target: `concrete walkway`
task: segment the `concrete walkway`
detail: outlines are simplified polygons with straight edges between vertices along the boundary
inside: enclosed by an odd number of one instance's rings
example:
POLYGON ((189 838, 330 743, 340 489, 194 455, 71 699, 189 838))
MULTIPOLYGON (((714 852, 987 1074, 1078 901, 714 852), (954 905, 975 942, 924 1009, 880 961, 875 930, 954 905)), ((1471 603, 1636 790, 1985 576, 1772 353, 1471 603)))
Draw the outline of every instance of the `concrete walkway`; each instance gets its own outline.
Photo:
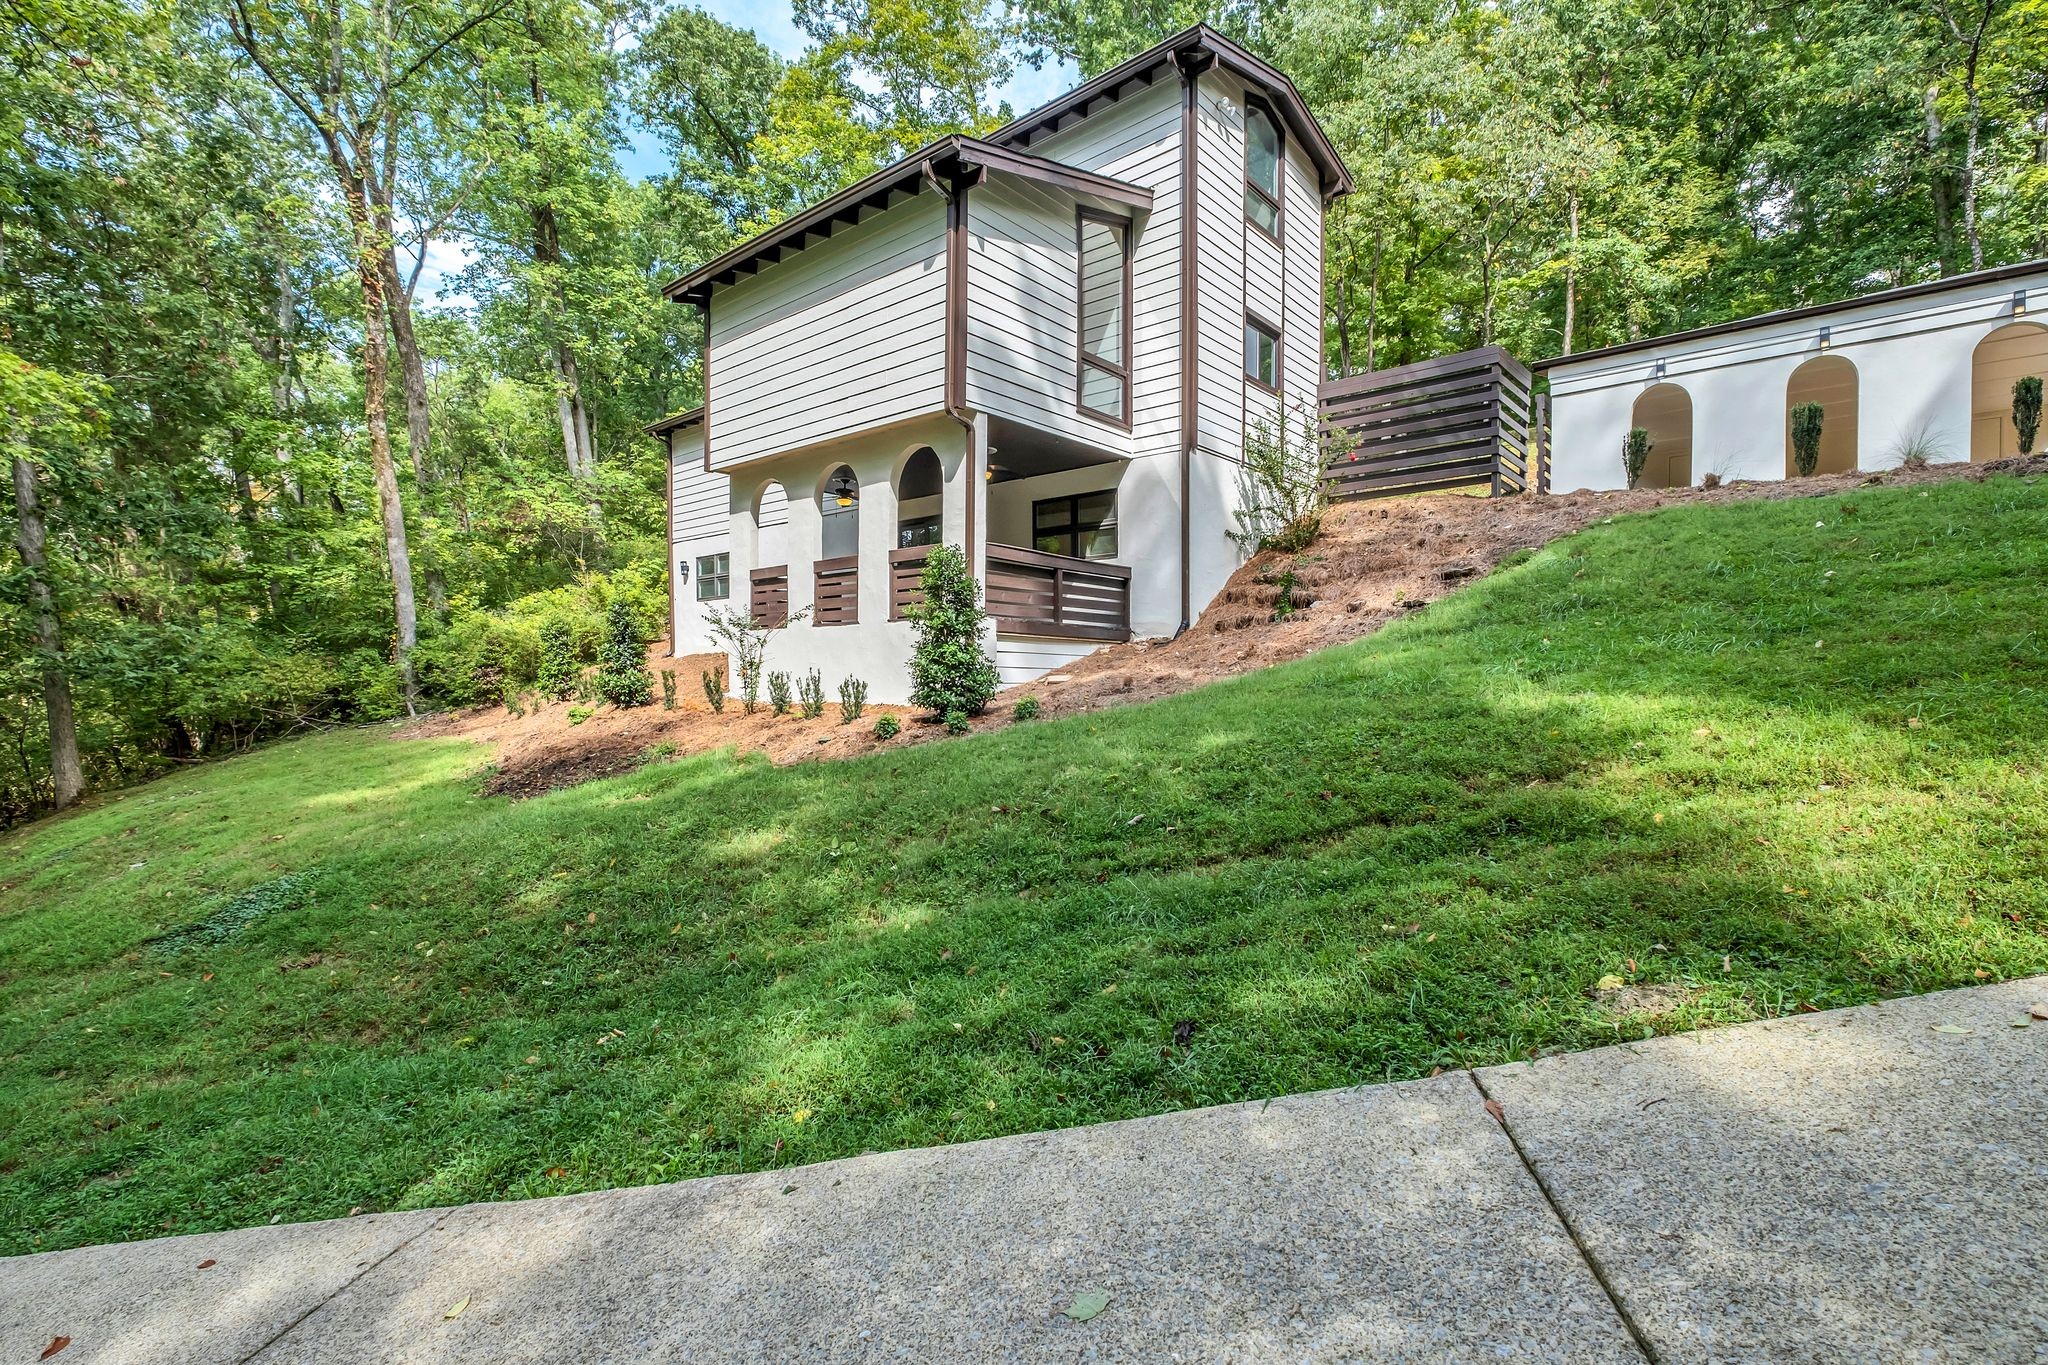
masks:
POLYGON ((0 1362, 31 1361, 62 1335, 61 1365, 95 1362, 1504 1359, 1575 1360, 2048 1360, 2048 1021, 2013 1027, 2048 996, 2047 977, 1407 1082, 683 1184, 79 1249, 0 1261, 0 1362), (1066 1312, 1091 1293, 1108 1301, 1085 1321, 1066 1312))

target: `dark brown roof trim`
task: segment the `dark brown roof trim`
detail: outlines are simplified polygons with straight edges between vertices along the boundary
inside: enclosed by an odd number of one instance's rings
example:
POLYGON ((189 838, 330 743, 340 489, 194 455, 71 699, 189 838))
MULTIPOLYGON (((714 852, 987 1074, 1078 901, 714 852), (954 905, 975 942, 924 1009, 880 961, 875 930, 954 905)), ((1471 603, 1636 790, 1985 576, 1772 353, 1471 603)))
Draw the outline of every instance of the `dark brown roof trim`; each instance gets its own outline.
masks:
POLYGON ((841 228, 857 224, 868 211, 885 209, 923 191, 926 168, 949 181, 991 170, 1017 175, 1081 196, 1090 196, 1138 211, 1150 211, 1154 197, 1147 188, 960 134, 940 139, 737 246, 664 287, 663 294, 672 301, 704 302, 715 288, 792 255, 841 228))
POLYGON ((701 423, 705 417, 705 407, 701 405, 695 408, 665 417, 645 427, 644 432, 651 437, 667 437, 670 433, 701 423))
POLYGON ((2008 266, 1987 269, 1820 304, 1797 307, 1559 357, 1533 362, 1528 368, 1540 374, 1556 366, 1651 350, 1763 326, 1814 318, 1873 304, 1882 304, 2048 272, 2048 257, 2008 266))
POLYGON ((1185 53, 1207 52, 1218 64, 1260 90, 1276 105, 1290 131, 1299 139, 1317 165, 1325 204, 1353 190, 1353 182, 1339 155, 1288 76, 1207 25, 1198 23, 1076 88, 1064 96, 1028 112, 987 136, 987 141, 1026 148, 1034 140, 1067 127, 1175 71, 1177 60, 1185 53))

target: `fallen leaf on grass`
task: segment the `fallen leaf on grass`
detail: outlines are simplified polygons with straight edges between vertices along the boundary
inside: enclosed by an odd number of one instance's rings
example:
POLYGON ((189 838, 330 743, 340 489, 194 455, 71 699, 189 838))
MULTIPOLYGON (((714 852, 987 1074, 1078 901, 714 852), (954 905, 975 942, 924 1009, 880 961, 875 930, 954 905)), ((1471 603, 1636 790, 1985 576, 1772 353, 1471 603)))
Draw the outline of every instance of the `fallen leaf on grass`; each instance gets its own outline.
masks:
POLYGON ((1095 1290, 1078 1293, 1073 1302, 1065 1311, 1065 1315, 1078 1322, 1086 1322, 1101 1313, 1108 1304, 1110 1297, 1106 1291, 1095 1290))
POLYGON ((1947 1023, 1930 1026, 1933 1032, 1952 1035, 1966 1035, 1972 1032, 1969 1028, 1947 1023))
POLYGON ((465 1296, 451 1307, 444 1315, 444 1321, 456 1319, 466 1309, 470 1302, 470 1296, 465 1296))
POLYGON ((1596 984, 1596 990, 1605 991, 1622 989, 1626 983, 1621 976, 1610 973, 1601 977, 1596 984))
POLYGON ((40 1353, 38 1360, 46 1360, 63 1350, 71 1343, 71 1337, 59 1335, 53 1337, 49 1345, 40 1353))

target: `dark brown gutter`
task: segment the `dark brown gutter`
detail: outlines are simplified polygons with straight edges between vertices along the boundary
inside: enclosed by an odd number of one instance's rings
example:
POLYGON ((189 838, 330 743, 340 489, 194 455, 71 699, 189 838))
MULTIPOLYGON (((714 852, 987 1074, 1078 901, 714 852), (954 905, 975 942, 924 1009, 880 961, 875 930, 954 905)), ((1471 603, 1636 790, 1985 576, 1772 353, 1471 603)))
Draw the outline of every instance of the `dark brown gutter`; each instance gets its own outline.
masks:
POLYGON ((1180 304, 1180 443, 1179 461, 1180 618, 1176 636, 1186 631, 1192 622, 1191 559, 1192 528, 1191 511, 1192 464, 1197 437, 1199 385, 1198 285, 1195 198, 1197 170, 1197 82, 1214 58, 1206 49, 1191 49, 1173 54, 1182 89, 1180 129, 1181 151, 1181 181, 1179 202, 1180 304))
POLYGON ((1560 365, 1646 351, 1759 327, 1816 318, 1868 305, 1878 305, 2048 272, 2048 258, 2044 258, 1872 293, 1828 303, 1797 307, 1553 358, 1532 363, 1529 368, 1537 374, 1560 365))
POLYGON ((924 169, 946 198, 946 232, 945 245, 946 291, 944 371, 944 409, 961 426, 966 436, 962 468, 964 496, 963 552, 972 571, 974 552, 979 471, 976 465, 974 417, 967 411, 967 333, 968 251, 967 196, 971 189, 985 180, 985 170, 977 167, 948 181, 939 181, 928 162, 924 169))

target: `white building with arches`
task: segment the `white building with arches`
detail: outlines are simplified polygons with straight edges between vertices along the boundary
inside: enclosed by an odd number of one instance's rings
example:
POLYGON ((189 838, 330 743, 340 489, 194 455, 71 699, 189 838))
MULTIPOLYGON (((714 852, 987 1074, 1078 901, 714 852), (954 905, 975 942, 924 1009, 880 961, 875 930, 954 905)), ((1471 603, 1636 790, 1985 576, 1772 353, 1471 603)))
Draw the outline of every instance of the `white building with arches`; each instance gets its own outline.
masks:
POLYGON ((1683 488, 1713 474, 1724 480, 1783 478, 1793 472, 1789 413, 1801 403, 1819 403, 1824 409, 1819 473, 1893 468, 1912 452, 1931 460, 1991 460, 2019 454, 2011 416, 2013 383, 2022 376, 2048 376, 2048 261, 2035 261, 1820 305, 1798 308, 1551 360, 1532 367, 1550 380, 1552 488, 1557 491, 1624 488, 1623 445, 1630 428, 1645 428, 1653 443, 1640 486, 1683 488))
POLYGON ((668 298, 697 307, 706 321, 706 405, 650 427, 670 451, 672 650, 676 657, 714 652, 709 615, 738 608, 773 626, 768 668, 864 679, 876 700, 907 700, 912 633, 902 616, 932 544, 962 548, 995 618, 987 646, 1006 683, 1035 678, 1113 640, 1171 635, 1190 626, 1242 559, 1232 539, 1247 435, 1289 411, 1312 423, 1323 370, 1322 226, 1326 205, 1352 187, 1335 150, 1284 74, 1200 24, 982 138, 945 137, 714 259, 667 287, 668 298))

